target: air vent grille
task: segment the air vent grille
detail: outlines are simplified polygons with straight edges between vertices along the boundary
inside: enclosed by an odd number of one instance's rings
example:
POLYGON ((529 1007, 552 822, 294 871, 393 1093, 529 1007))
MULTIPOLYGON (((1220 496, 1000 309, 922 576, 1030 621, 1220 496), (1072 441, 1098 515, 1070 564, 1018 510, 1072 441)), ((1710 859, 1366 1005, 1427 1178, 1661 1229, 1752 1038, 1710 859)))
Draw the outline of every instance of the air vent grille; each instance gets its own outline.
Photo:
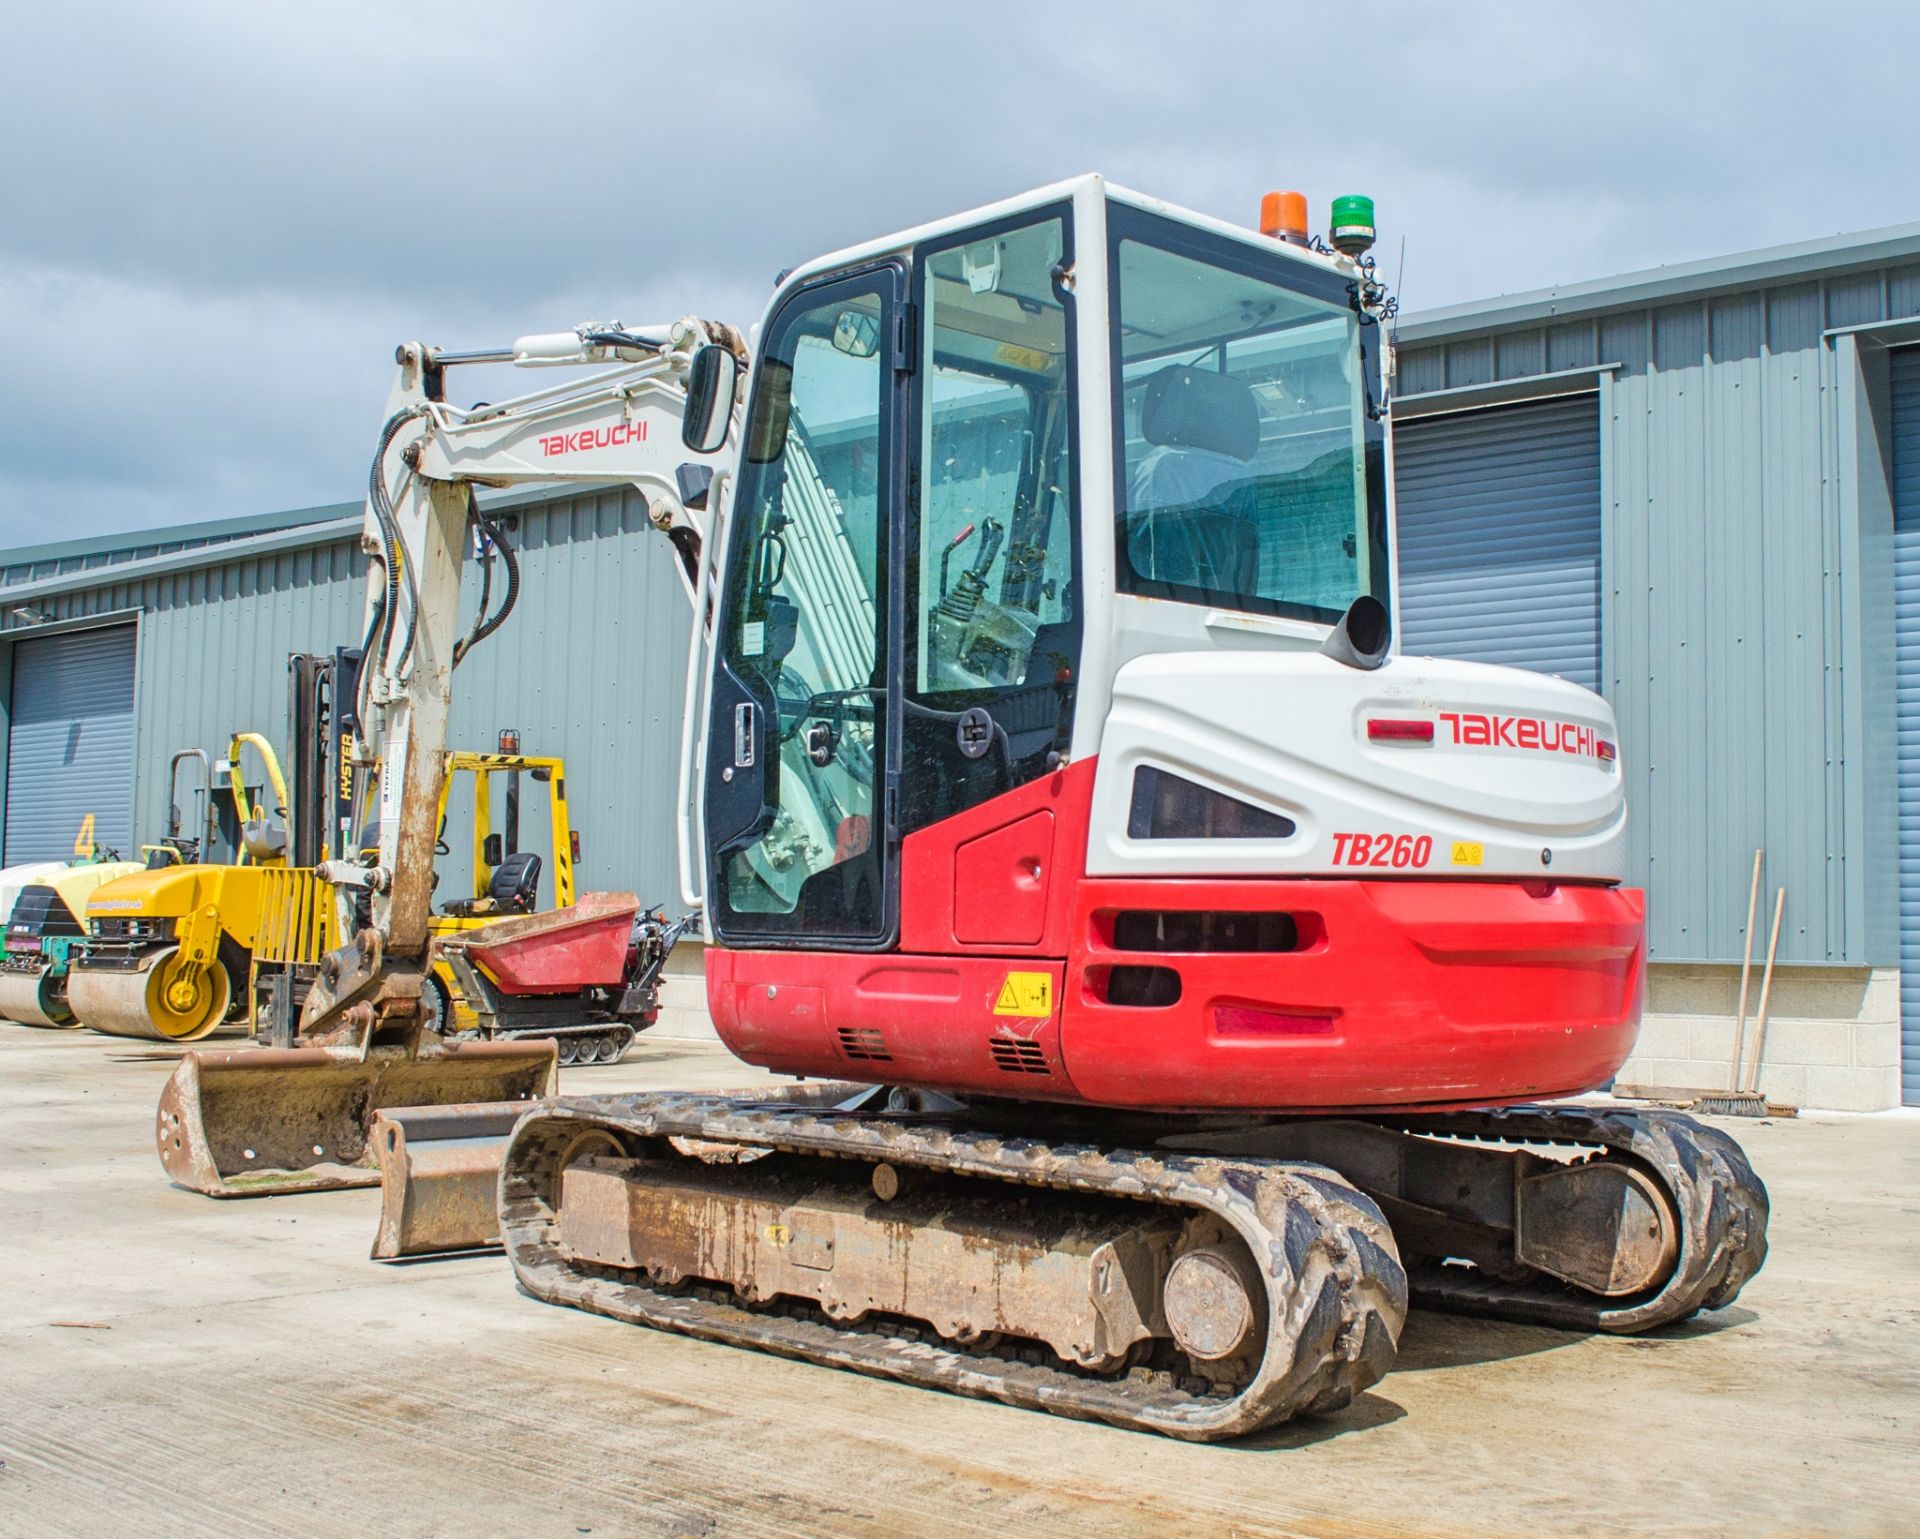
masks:
POLYGON ((887 1061, 892 1057, 886 1046, 882 1032, 877 1028, 863 1028, 841 1027, 837 1033, 842 1050, 849 1059, 887 1061))
POLYGON ((1047 1063, 1044 1051, 1038 1042, 1025 1039, 997 1037, 990 1039, 990 1053, 997 1067, 1003 1072, 1049 1076, 1051 1071, 1047 1063))

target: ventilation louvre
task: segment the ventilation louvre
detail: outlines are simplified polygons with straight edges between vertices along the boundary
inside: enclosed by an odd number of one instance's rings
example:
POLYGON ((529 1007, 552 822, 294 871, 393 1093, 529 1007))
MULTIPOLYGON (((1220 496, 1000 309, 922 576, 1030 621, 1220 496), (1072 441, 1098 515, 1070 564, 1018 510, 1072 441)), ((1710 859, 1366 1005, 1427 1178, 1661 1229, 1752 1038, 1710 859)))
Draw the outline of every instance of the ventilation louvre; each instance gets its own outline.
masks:
POLYGON ((1026 1039, 1002 1037, 993 1037, 989 1043, 990 1053, 997 1068, 1008 1073, 1050 1076, 1051 1072, 1043 1050, 1038 1042, 1026 1039))
POLYGON ((840 1027, 837 1033, 842 1052, 851 1060, 888 1061, 892 1058, 879 1028, 867 1028, 840 1027))

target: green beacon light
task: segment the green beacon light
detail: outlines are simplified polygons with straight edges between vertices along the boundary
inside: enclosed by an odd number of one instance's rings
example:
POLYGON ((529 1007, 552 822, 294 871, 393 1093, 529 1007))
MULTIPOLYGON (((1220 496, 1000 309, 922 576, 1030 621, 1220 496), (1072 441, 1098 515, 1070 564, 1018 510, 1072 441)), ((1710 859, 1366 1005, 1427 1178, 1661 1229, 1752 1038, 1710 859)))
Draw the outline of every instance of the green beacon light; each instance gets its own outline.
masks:
POLYGON ((1333 247, 1349 257, 1358 258, 1371 248, 1376 238, 1374 204, 1370 197, 1359 195, 1337 197, 1332 203, 1330 236, 1333 247))

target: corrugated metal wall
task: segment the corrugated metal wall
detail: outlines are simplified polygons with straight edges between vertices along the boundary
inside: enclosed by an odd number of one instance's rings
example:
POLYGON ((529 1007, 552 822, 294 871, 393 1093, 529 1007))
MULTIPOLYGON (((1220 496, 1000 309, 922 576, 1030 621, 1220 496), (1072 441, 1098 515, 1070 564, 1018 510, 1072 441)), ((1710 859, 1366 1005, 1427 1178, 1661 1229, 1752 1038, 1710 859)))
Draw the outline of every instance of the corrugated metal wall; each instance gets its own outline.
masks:
POLYGON ((1902 1097, 1909 1104, 1920 1104, 1920 347, 1895 352, 1891 358, 1891 485, 1894 516, 1894 567, 1898 796, 1902 1070, 1902 1097))
MULTIPOLYGON (((672 803, 689 624, 686 600, 670 563, 671 549, 650 526, 639 494, 617 490, 543 499, 505 499, 492 503, 517 517, 523 584, 516 613, 461 667, 452 730, 455 746, 491 748, 501 727, 518 727, 527 752, 559 752, 569 759, 569 801, 583 839, 582 888, 629 886, 651 902, 677 896, 672 803)), ((293 551, 212 561, 206 566, 34 601, 57 622, 90 615, 139 615, 135 835, 149 841, 161 833, 166 811, 168 760, 176 749, 197 745, 218 757, 236 728, 258 729, 283 746, 287 730, 286 655, 358 643, 363 614, 364 562, 349 539, 293 551)), ((9 637, 32 634, 9 618, 9 637)), ((470 566, 467 604, 477 599, 470 566)))
POLYGON ((1595 397, 1587 395, 1415 419, 1400 428, 1394 448, 1402 647, 1409 653, 1489 662, 1557 674, 1590 689, 1601 689, 1601 573, 1599 434, 1595 397))
POLYGON ((1847 863, 1885 857, 1867 849, 1865 808, 1846 804, 1842 601, 1858 574, 1844 574, 1836 354, 1822 332, 1920 314, 1920 266, 1854 273, 1570 321, 1423 342, 1415 325, 1401 347, 1397 389, 1406 397, 1565 370, 1601 369, 1605 568, 1603 678, 1621 725, 1631 813, 1630 874, 1649 886, 1650 954, 1661 960, 1739 961, 1753 849, 1768 850, 1768 883, 1789 890, 1780 954, 1784 962, 1891 962, 1866 954, 1871 921, 1847 863))

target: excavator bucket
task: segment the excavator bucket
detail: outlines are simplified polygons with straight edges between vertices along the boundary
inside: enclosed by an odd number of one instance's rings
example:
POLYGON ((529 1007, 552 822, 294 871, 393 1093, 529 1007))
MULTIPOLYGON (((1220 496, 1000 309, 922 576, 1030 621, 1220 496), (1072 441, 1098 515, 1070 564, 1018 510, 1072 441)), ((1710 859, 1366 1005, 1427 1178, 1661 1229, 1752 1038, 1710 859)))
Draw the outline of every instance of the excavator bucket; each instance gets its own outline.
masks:
POLYGON ((526 1109, 526 1102, 514 1102, 390 1108, 375 1116, 373 1142, 380 1169, 382 1208, 371 1258, 387 1261, 500 1248, 497 1196, 498 1178, 508 1136, 526 1109))
POLYGON ((216 1197, 259 1196, 373 1185, 380 1181, 373 1136, 375 1118, 388 1109, 446 1106, 477 1102, 526 1103, 557 1090, 557 1049, 552 1039, 434 1044, 419 1047, 307 1047, 189 1052, 169 1080, 158 1106, 157 1137, 160 1159, 171 1180, 186 1188, 216 1197))

